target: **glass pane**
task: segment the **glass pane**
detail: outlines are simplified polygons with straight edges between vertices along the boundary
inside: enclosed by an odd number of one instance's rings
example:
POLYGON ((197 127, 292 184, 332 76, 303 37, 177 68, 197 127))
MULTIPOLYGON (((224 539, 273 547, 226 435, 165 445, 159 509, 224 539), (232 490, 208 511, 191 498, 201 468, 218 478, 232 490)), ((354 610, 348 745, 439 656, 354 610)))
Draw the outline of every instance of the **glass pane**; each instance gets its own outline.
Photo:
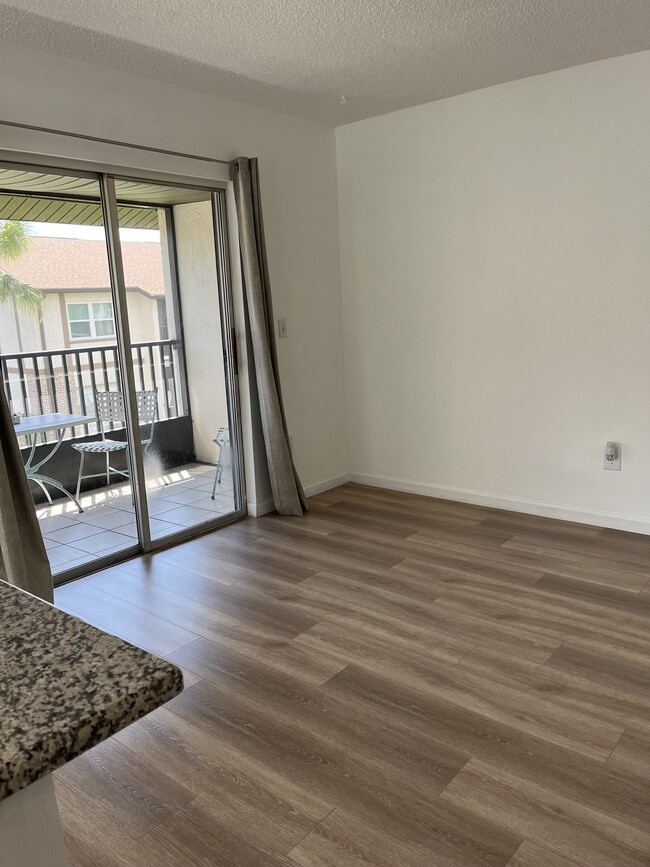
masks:
POLYGON ((88 320, 89 318, 88 304, 68 304, 67 307, 69 320, 88 320))
POLYGON ((90 325, 89 321, 70 321, 70 335, 74 338, 81 338, 90 337, 91 333, 90 325))
POLYGON ((3 269, 14 278, 12 296, 0 303, 0 356, 5 390, 18 423, 15 428, 30 483, 30 488, 55 579, 72 569, 90 568, 100 559, 114 556, 139 544, 126 457, 126 434, 123 423, 103 421, 104 429, 112 440, 123 441, 125 446, 109 453, 101 449, 102 435, 98 417, 102 410, 96 394, 107 390, 120 394, 121 381, 116 344, 94 335, 113 336, 112 296, 98 180, 45 174, 0 166, 0 259, 3 269), (20 243, 12 255, 2 255, 3 239, 10 235, 20 243), (107 316, 94 333, 89 314, 94 309, 107 316), (97 451, 88 451, 88 443, 100 444, 97 451), (66 194, 66 208, 61 207, 60 194, 66 194))
MULTIPOLYGON (((147 185, 153 207, 127 210, 133 224, 148 225, 149 229, 129 230, 121 218, 121 245, 126 287, 137 286, 139 291, 126 291, 136 385, 141 405, 142 437, 152 540, 158 539, 222 519, 235 511, 232 458, 221 333, 221 319, 211 199, 205 192, 147 185), (150 398, 154 404, 155 417, 146 414, 150 398)), ((118 203, 127 204, 130 182, 115 181, 118 203)), ((138 203, 144 202, 140 191, 138 203)))
POLYGON ((97 336, 101 337, 104 336, 111 336, 115 334, 115 332, 113 320, 95 320, 95 329, 97 336))
POLYGON ((109 303, 95 303, 92 305, 93 313, 93 317, 95 320, 100 319, 113 319, 112 305, 109 303))

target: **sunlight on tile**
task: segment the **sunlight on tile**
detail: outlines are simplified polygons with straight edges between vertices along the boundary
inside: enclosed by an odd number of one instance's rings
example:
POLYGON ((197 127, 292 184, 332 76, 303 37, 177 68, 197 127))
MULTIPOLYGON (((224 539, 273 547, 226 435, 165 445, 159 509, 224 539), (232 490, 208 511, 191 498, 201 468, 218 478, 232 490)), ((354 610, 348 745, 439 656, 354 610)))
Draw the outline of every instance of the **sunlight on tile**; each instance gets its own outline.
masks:
MULTIPOLYGON (((132 548, 138 537, 137 525, 130 483, 121 480, 117 484, 82 493, 80 500, 82 512, 68 499, 55 501, 50 505, 38 505, 36 510, 53 572, 57 574, 86 563, 91 564, 99 557, 132 548)), ((152 538, 159 539, 183 531, 192 526, 197 526, 233 511, 232 481, 225 470, 223 482, 218 486, 214 501, 211 496, 215 467, 207 464, 191 464, 167 472, 147 481, 147 492, 152 538)))

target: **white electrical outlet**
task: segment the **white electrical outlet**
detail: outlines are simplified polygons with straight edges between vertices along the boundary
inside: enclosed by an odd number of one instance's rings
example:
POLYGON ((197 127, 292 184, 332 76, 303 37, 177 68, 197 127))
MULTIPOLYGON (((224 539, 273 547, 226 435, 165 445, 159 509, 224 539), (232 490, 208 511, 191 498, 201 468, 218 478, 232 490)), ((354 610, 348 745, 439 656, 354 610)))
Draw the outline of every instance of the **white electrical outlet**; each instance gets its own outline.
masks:
POLYGON ((287 338, 287 323, 286 319, 282 318, 283 319, 278 319, 278 334, 279 338, 287 338))
POLYGON ((604 449, 603 466, 605 470, 612 470, 621 471, 621 444, 614 442, 606 442, 604 449))

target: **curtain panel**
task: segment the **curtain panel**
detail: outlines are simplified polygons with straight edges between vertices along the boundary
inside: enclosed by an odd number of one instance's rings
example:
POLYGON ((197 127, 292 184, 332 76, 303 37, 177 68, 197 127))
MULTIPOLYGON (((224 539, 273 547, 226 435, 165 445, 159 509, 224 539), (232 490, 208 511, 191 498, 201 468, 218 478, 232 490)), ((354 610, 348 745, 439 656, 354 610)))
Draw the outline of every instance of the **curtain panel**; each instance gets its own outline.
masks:
POLYGON ((230 164, 236 204, 241 262, 259 398, 264 439, 275 508, 282 515, 302 515, 308 508, 306 498, 292 458, 281 392, 275 337, 270 283, 265 243, 257 159, 239 157, 230 164))
POLYGON ((22 458, 4 389, 0 387, 0 579, 49 602, 53 602, 53 585, 50 567, 31 496, 22 458))

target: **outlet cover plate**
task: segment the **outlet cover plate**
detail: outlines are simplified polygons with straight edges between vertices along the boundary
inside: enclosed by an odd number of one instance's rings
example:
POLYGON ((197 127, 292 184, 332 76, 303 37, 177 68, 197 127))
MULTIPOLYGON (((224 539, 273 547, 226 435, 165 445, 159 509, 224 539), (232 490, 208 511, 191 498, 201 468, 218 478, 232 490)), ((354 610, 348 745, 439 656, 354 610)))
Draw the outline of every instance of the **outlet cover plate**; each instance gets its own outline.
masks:
POLYGON ((603 459, 603 468, 607 470, 621 471, 621 451, 622 451, 620 443, 608 443, 604 446, 603 459), (611 447, 612 445, 616 445, 616 460, 612 462, 609 461, 606 456, 608 451, 608 447, 611 447))

